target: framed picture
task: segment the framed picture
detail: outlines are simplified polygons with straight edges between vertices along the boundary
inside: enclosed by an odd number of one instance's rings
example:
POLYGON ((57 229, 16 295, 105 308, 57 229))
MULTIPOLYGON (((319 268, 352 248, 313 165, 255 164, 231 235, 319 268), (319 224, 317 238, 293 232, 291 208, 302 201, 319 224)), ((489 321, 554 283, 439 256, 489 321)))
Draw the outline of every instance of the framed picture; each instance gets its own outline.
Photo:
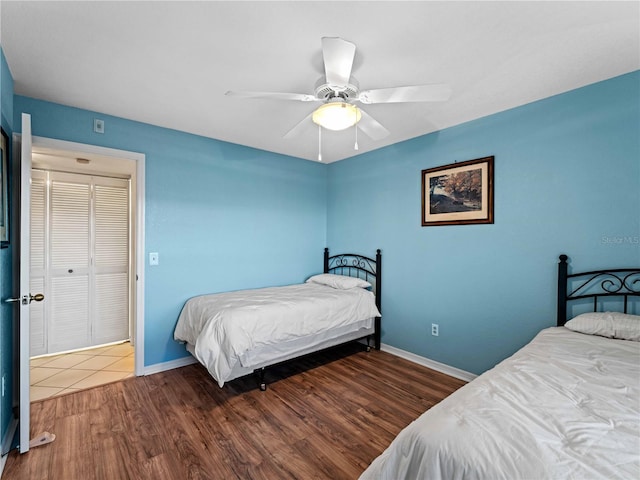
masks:
POLYGON ((1 146, 0 180, 0 247, 7 247, 9 239, 8 197, 8 172, 7 168, 8 164, 9 148, 9 140, 5 130, 0 128, 1 146))
POLYGON ((460 225, 465 224, 494 224, 493 207, 493 174, 494 156, 483 158, 422 170, 422 226, 460 225))

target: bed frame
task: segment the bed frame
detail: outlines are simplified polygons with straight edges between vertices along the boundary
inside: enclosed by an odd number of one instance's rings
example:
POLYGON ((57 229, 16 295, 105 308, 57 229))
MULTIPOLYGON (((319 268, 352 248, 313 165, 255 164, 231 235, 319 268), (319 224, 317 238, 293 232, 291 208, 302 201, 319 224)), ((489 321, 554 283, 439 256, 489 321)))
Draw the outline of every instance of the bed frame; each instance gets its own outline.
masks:
MULTIPOLYGON (((375 295, 375 303, 381 313, 381 278, 382 270, 381 265, 382 258, 380 249, 377 250, 375 259, 361 255, 348 253, 330 256, 328 248, 324 248, 324 265, 323 272, 360 278, 372 284, 372 289, 375 295)), ((368 352, 371 347, 369 342, 373 336, 374 348, 380 350, 381 332, 381 317, 374 318, 374 334, 363 337, 349 340, 343 343, 349 343, 367 338, 367 342, 366 348, 368 352)), ((296 359, 290 359, 283 362, 279 362, 256 369, 254 373, 257 377, 259 389, 264 391, 268 388, 265 379, 265 369, 291 361, 296 359)), ((337 345, 330 347, 322 347, 313 352, 302 355, 305 356, 337 345)))
POLYGON ((640 268, 609 269, 575 273, 568 274, 568 256, 563 254, 559 256, 558 279, 557 326, 563 326, 568 321, 567 312, 568 302, 576 300, 587 299, 593 299, 593 312, 598 311, 598 302, 603 299, 610 298, 621 300, 623 305, 623 313, 628 313, 629 303, 629 297, 640 297, 640 268))

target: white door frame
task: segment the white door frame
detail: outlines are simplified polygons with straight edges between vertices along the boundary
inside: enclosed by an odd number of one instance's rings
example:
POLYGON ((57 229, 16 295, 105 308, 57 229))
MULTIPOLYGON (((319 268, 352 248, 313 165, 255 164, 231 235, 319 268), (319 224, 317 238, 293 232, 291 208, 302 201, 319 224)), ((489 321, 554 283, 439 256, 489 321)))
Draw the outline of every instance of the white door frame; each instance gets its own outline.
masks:
POLYGON ((135 267, 132 273, 137 280, 135 284, 133 317, 135 345, 134 356, 135 368, 134 372, 136 376, 144 375, 144 280, 145 212, 145 154, 97 146, 42 137, 32 136, 32 149, 50 149, 77 153, 81 157, 91 154, 118 159, 132 160, 136 162, 136 197, 133 202, 135 207, 135 224, 133 228, 135 232, 135 267))

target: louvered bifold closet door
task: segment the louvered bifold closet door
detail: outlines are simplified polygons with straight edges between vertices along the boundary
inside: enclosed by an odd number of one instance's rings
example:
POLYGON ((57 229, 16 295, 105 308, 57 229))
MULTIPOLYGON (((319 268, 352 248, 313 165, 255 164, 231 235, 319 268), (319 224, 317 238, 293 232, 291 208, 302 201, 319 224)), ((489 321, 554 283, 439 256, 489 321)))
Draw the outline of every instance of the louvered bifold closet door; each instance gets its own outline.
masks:
POLYGON ((89 177, 50 171, 50 262, 49 329, 48 333, 49 353, 91 346, 91 335, 89 317, 90 219, 90 190, 89 177))
MULTIPOLYGON (((30 291, 34 293, 43 293, 47 299, 48 293, 45 286, 46 265, 45 261, 46 241, 46 217, 47 173, 42 171, 33 171, 31 180, 30 251, 30 291)), ((32 302, 30 306, 30 343, 31 355, 41 355, 47 353, 47 344, 45 314, 46 302, 32 302)))
POLYGON ((128 339, 129 335, 129 189, 128 180, 98 177, 94 177, 94 194, 95 234, 94 247, 95 295, 94 309, 93 338, 94 345, 128 339))

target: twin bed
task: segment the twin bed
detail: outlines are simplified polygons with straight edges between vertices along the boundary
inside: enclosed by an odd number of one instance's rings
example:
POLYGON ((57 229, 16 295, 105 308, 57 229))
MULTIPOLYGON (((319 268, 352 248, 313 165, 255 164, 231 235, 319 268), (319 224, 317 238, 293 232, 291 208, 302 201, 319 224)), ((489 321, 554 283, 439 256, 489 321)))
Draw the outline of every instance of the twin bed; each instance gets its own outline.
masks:
POLYGON ((226 382, 251 373, 257 373, 260 390, 266 390, 264 374, 267 367, 346 342, 367 338, 368 346, 372 341, 376 349, 380 348, 381 251, 377 250, 376 259, 356 254, 342 254, 331 256, 325 248, 323 274, 312 276, 303 284, 240 291, 198 296, 187 301, 179 317, 173 337, 178 341, 186 343, 188 351, 207 368, 221 388, 226 382))
POLYGON ((632 303, 640 298, 640 268, 618 269, 568 274, 567 255, 561 255, 559 265, 558 326, 544 329, 525 347, 430 409, 403 430, 390 445, 362 474, 361 480, 456 479, 640 479, 640 316, 628 314, 632 303), (583 312, 568 321, 567 310, 580 312, 588 307, 592 312, 583 312), (620 307, 621 313, 596 311, 605 308, 620 307))

